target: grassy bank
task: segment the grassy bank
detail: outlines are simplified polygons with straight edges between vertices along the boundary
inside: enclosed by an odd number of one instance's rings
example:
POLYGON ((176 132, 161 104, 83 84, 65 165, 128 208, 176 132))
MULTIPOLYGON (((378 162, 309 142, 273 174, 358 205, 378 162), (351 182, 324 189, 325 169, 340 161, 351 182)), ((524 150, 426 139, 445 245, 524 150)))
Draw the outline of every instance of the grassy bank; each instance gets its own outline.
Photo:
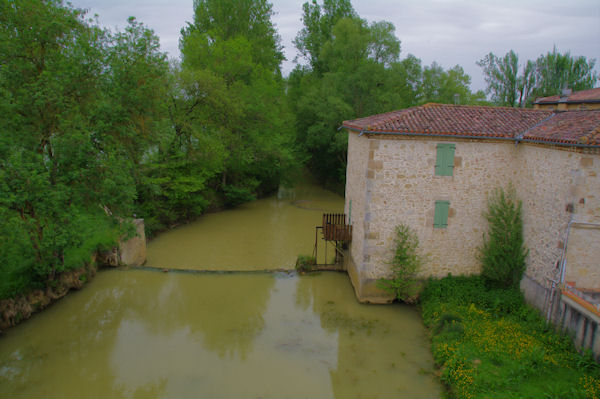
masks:
POLYGON ((600 398, 600 368, 589 355, 583 356, 576 352, 569 338, 556 333, 553 326, 548 326, 538 313, 526 305, 519 290, 494 289, 487 286, 481 277, 449 277, 439 280, 430 280, 420 298, 424 322, 432 333, 432 352, 435 360, 440 369, 440 377, 448 388, 448 398, 600 398))

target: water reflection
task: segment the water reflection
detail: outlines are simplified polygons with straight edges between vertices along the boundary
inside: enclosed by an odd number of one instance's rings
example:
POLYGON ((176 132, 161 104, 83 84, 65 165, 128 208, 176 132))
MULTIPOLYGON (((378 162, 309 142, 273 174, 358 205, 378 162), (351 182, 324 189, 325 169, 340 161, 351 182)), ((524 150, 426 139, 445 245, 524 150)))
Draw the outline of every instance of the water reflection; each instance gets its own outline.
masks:
POLYGON ((429 350, 428 342, 418 312, 413 308, 403 305, 366 305, 357 303, 347 276, 330 274, 306 276, 298 280, 296 299, 299 306, 311 309, 319 318, 321 327, 326 330, 337 333, 337 357, 334 368, 330 369, 330 375, 334 398, 350 398, 354 397, 369 398, 394 397, 419 398, 439 397, 439 382, 430 372, 434 365, 429 350))
POLYGON ((317 186, 305 183, 299 185, 285 194, 255 201, 227 211, 204 215, 195 222, 180 227, 159 236, 149 243, 147 254, 147 266, 189 269, 220 270, 245 270, 293 268, 298 254, 312 254, 315 241, 315 227, 321 224, 322 213, 331 212, 343 212, 344 202, 342 197, 317 186))
POLYGON ((100 273, 86 289, 71 296, 0 338, 0 397, 14 398, 45 397, 181 398, 188 397, 233 398, 303 398, 436 397, 440 389, 431 377, 418 371, 432 369, 432 363, 418 315, 413 309, 400 306, 367 306, 356 303, 346 275, 328 274, 300 277, 285 274, 231 275, 198 275, 136 271, 109 271, 100 273))

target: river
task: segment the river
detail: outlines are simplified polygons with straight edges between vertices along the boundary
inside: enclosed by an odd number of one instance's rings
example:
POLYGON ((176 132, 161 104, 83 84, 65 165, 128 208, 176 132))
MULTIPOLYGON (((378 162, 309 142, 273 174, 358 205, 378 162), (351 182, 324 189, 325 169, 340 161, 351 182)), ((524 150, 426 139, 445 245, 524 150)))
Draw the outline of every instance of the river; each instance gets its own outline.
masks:
POLYGON ((340 212, 344 199, 315 186, 305 185, 295 191, 260 200, 233 210, 205 216, 195 222, 160 235, 149 244, 147 265, 186 270, 167 272, 133 269, 102 270, 83 290, 74 293, 0 337, 0 398, 401 398, 438 398, 442 389, 433 373, 433 362, 419 314, 414 308, 400 304, 375 306, 358 304, 346 274, 327 272, 299 276, 291 271, 265 272, 261 269, 292 269, 297 253, 311 253, 314 243, 314 230, 323 212, 340 212))

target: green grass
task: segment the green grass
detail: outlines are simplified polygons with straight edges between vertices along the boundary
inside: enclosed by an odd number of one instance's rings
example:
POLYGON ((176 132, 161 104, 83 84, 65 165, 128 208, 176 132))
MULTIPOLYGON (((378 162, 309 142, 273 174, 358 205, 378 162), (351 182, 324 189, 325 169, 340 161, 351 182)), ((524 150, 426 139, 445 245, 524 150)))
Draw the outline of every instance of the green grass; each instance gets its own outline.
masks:
POLYGON ((515 289, 499 289, 486 286, 485 280, 480 277, 449 277, 439 280, 429 280, 421 297, 421 306, 424 322, 431 332, 433 357, 440 369, 440 377, 448 388, 448 398, 600 398, 600 369, 590 356, 577 353, 568 337, 556 333, 553 326, 547 325, 538 313, 525 304, 521 293, 515 289))

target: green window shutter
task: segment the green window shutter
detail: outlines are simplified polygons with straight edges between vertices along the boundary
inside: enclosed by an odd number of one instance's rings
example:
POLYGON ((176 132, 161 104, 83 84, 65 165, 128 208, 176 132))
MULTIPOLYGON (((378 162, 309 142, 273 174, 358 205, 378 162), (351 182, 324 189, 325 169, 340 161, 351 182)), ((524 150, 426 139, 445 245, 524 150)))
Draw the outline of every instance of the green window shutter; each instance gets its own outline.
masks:
POLYGON ((437 143, 437 152, 435 170, 435 175, 442 176, 452 176, 453 174, 454 162, 455 144, 445 143, 437 143))
POLYGON ((450 201, 436 201, 435 203, 434 224, 434 228, 445 228, 447 227, 449 207, 450 201))

